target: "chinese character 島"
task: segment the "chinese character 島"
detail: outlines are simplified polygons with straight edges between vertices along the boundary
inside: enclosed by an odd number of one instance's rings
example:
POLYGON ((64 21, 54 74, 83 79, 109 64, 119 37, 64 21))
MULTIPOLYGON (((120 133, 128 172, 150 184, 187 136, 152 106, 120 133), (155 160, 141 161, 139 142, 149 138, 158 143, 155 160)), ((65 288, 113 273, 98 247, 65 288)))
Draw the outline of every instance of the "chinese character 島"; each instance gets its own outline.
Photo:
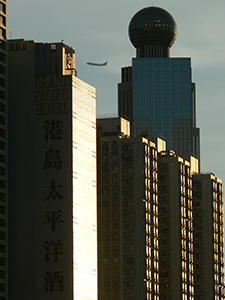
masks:
POLYGON ((60 156, 60 150, 57 150, 55 151, 51 149, 50 149, 46 151, 45 152, 45 157, 44 170, 46 170, 48 168, 53 168, 59 170, 61 167, 63 162, 60 156))

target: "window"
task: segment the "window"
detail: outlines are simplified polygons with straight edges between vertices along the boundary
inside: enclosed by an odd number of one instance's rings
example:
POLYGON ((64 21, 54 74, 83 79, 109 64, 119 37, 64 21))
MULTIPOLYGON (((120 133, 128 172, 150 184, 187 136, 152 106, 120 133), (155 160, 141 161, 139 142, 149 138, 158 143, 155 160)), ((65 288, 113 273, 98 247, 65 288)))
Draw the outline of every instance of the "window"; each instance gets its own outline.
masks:
POLYGON ((119 262, 119 258, 115 257, 114 256, 113 262, 114 264, 118 264, 119 262))
MULTIPOLYGON (((0 251, 1 253, 5 253, 5 251, 6 247, 4 245, 0 244, 0 251)), ((1 277, 0 276, 0 278, 1 278, 1 277)))
POLYGON ((6 12, 6 8, 5 4, 1 3, 0 4, 0 10, 4 12, 5 14, 6 12))
POLYGON ((0 78, 0 86, 5 87, 5 80, 2 78, 0 78))
POLYGON ((0 66, 0 72, 1 74, 5 74, 5 67, 1 65, 0 66))
POLYGON ((112 155, 112 162, 117 162, 118 160, 118 155, 112 155))
POLYGON ((196 263, 196 269, 203 269, 203 264, 202 263, 198 263, 197 265, 196 263))
POLYGON ((112 182, 113 184, 117 184, 118 182, 118 177, 112 177, 112 182))
POLYGON ((163 234, 169 234, 170 230, 168 226, 167 228, 163 228, 162 231, 163 234))
POLYGON ((21 46, 22 50, 26 50, 27 48, 27 42, 23 41, 21 44, 21 46))
POLYGON ((0 277, 1 279, 5 279, 6 275, 6 272, 1 270, 0 271, 0 277))
POLYGON ((170 276, 170 272, 162 272, 162 277, 165 278, 169 278, 170 276))
POLYGON ((163 241, 162 239, 162 244, 165 245, 169 245, 170 243, 169 239, 164 239, 163 241))
POLYGON ((0 36, 4 38, 6 38, 6 33, 5 29, 1 28, 0 29, 0 36))
MULTIPOLYGON (((1 103, 0 104, 0 110, 1 112, 5 112, 5 105, 1 103)), ((0 96, 3 100, 5 97, 5 93, 1 91, 0 92, 0 96), (2 92, 2 93, 1 94, 1 92, 2 92)), ((0 52, 0 54, 1 54, 1 53, 0 52)))
POLYGON ((0 206, 0 214, 3 214, 4 216, 5 212, 5 207, 1 205, 0 206))
POLYGON ((169 217, 166 217, 162 219, 163 223, 169 223, 169 217))
POLYGON ((203 224, 201 223, 203 222, 196 222, 195 225, 195 227, 201 228, 203 224))
MULTIPOLYGON (((0 129, 0 137, 5 138, 5 130, 1 128, 0 129)), ((1 119, 0 118, 0 120, 1 120, 1 119)))
POLYGON ((118 150, 118 144, 116 143, 112 143, 111 148, 112 152, 114 152, 118 150))
POLYGON ((168 250, 165 250, 162 252, 164 256, 170 256, 170 250, 166 249, 168 250))
MULTIPOLYGON (((5 223, 6 221, 4 219, 0 218, 0 225, 1 227, 5 227, 5 223)), ((0 246, 1 246, 1 245, 0 244, 0 246)))
POLYGON ((5 55, 4 54, 0 52, 0 61, 5 62, 5 55))
POLYGON ((118 166, 113 166, 112 168, 112 172, 115 173, 119 172, 118 171, 118 166))
POLYGON ((5 263, 6 259, 2 257, 0 257, 0 264, 1 266, 5 266, 5 263))
POLYGON ((0 283, 0 290, 1 292, 5 292, 6 285, 2 283, 0 283))
POLYGON ((15 49, 16 51, 20 51, 21 49, 21 43, 19 42, 18 41, 15 45, 15 49))
POLYGON ((161 207, 161 212, 164 213, 169 213, 169 206, 164 206, 166 207, 161 207))
MULTIPOLYGON (((0 193, 0 201, 5 202, 5 194, 4 193, 0 193)), ((1 206, 0 205, 0 207, 1 207, 1 206)), ((1 213, 1 212, 0 211, 0 213, 1 213)))
POLYGON ((13 52, 14 50, 14 43, 9 43, 9 52, 13 52))

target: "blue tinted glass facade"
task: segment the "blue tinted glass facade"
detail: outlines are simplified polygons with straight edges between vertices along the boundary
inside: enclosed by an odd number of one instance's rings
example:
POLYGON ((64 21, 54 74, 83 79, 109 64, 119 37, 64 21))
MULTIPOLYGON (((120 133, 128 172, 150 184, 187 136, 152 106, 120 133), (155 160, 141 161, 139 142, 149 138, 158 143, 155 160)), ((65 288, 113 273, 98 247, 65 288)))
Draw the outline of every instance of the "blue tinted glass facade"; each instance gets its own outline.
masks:
POLYGON ((133 133, 137 135, 146 130, 150 131, 150 135, 161 135, 167 140, 168 149, 173 149, 181 153, 188 150, 189 154, 194 153, 192 143, 192 129, 195 125, 195 99, 192 80, 191 82, 191 63, 190 58, 133 58, 132 65, 133 99, 133 133), (183 145, 182 138, 187 145, 183 145))

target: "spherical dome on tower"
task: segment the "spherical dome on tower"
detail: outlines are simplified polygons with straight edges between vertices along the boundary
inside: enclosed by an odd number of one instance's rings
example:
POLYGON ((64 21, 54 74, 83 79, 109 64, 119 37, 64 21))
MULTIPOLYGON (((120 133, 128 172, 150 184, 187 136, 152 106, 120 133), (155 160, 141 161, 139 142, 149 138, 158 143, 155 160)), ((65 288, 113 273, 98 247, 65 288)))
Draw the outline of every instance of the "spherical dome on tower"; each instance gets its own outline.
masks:
POLYGON ((148 7, 141 10, 136 13, 131 20, 129 26, 129 35, 131 42, 135 48, 141 47, 149 45, 157 45, 167 47, 171 47, 176 39, 177 33, 177 28, 176 23, 173 17, 165 10, 161 8, 152 6, 153 7, 148 7))

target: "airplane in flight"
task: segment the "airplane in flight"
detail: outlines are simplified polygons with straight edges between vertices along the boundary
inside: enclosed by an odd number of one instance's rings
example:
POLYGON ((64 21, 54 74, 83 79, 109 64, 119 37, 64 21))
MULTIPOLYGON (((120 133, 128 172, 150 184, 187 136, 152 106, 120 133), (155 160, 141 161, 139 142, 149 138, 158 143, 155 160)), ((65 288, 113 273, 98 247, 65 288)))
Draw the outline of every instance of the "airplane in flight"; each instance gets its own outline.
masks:
POLYGON ((106 66, 108 62, 109 61, 107 61, 103 63, 99 63, 87 62, 88 65, 95 66, 106 66))

